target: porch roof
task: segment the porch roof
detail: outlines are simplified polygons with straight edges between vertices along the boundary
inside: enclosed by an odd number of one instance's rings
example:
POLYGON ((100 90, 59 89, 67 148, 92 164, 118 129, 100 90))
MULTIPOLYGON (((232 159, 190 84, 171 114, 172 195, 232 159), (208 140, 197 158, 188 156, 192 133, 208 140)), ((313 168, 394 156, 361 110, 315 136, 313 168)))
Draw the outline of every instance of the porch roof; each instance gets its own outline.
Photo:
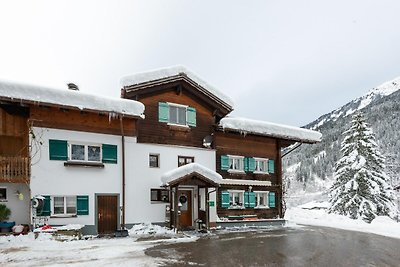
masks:
POLYGON ((224 179, 218 183, 222 184, 220 185, 239 185, 256 186, 270 186, 272 185, 270 181, 251 180, 237 179, 224 179))
POLYGON ((214 171, 197 163, 191 163, 169 171, 165 173, 161 176, 162 186, 168 186, 173 185, 185 180, 186 178, 194 176, 203 181, 217 187, 223 179, 221 175, 214 171))

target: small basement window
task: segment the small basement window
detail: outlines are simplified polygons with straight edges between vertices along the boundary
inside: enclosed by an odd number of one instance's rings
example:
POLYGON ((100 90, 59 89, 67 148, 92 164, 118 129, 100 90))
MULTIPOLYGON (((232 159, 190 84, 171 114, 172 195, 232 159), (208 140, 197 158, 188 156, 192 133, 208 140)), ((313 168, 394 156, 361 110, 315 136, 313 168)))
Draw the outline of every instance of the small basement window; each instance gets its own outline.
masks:
POLYGON ((169 202, 169 191, 166 189, 151 189, 151 201, 154 202, 169 202))
POLYGON ((149 154, 149 167, 155 168, 159 168, 160 167, 159 156, 161 155, 157 154, 149 154))
POLYGON ((5 187, 0 187, 0 202, 6 202, 7 200, 7 188, 5 187))

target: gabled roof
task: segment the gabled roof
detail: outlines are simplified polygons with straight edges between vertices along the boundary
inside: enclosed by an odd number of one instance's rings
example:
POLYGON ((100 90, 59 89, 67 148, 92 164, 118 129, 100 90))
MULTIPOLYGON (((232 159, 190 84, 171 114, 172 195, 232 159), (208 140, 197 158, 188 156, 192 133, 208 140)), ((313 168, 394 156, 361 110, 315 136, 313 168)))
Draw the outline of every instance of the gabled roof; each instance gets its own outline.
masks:
POLYGON ((96 111, 119 114, 127 116, 144 118, 144 106, 142 103, 132 100, 105 97, 67 89, 55 89, 38 86, 28 85, 4 81, 0 81, 0 100, 4 100, 14 102, 20 102, 30 104, 37 104, 58 106, 68 108, 73 108, 90 111, 96 111))
POLYGON ((174 184, 190 176, 196 175, 200 177, 201 179, 213 184, 216 186, 223 180, 222 176, 216 172, 212 170, 197 163, 191 163, 169 171, 165 173, 161 176, 162 185, 167 186, 171 184, 174 184))
POLYGON ((125 76, 121 78, 120 83, 127 93, 142 90, 150 86, 172 82, 176 80, 184 80, 190 84, 200 92, 202 93, 224 107, 229 112, 233 110, 233 101, 227 96, 221 92, 213 86, 203 80, 198 76, 186 68, 182 66, 173 66, 171 67, 158 69, 146 72, 143 72, 125 76))
POLYGON ((316 131, 301 128, 297 127, 284 125, 263 121, 241 118, 226 117, 220 120, 219 126, 224 130, 228 130, 242 133, 247 134, 253 134, 278 138, 293 141, 307 143, 316 143, 321 141, 322 134, 316 131))

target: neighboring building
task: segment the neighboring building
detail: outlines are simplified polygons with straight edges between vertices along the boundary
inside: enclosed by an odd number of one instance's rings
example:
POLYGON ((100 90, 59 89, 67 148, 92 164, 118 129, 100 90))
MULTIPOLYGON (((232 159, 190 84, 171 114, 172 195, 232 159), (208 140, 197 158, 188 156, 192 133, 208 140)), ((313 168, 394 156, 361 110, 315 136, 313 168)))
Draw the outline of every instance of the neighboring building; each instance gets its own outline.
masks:
POLYGON ((2 187, 6 189, 8 199, 6 205, 10 207, 12 214, 11 220, 15 220, 19 224, 31 224, 30 202, 31 198, 43 198, 42 204, 33 222, 40 224, 47 223, 52 225, 79 224, 85 225, 85 233, 104 233, 113 232, 124 223, 124 193, 123 189, 124 169, 124 143, 136 143, 136 121, 143 118, 144 105, 135 101, 99 97, 72 90, 57 90, 31 86, 1 82, 0 87, 1 112, 2 116, 1 125, 7 128, 2 134, 0 155, 5 158, 2 162, 3 169, 9 170, 6 176, 2 170, 2 187), (25 163, 29 152, 31 167, 26 171, 25 163), (24 200, 19 200, 15 195, 17 191, 24 195, 24 200))
POLYGON ((12 210, 12 220, 19 224, 31 222, 30 211, 37 212, 33 222, 39 224, 48 223, 52 225, 85 224, 84 233, 95 234, 106 234, 137 223, 148 222, 163 224, 182 229, 200 226, 212 227, 240 221, 266 223, 282 217, 282 180, 281 149, 297 142, 310 143, 320 142, 321 134, 314 131, 247 119, 226 117, 233 109, 233 102, 226 96, 183 67, 174 67, 132 75, 122 78, 121 100, 100 97, 73 90, 57 90, 0 82, 1 119, 0 126, 0 197, 12 210), (40 209, 31 209, 31 198, 43 200, 40 209))

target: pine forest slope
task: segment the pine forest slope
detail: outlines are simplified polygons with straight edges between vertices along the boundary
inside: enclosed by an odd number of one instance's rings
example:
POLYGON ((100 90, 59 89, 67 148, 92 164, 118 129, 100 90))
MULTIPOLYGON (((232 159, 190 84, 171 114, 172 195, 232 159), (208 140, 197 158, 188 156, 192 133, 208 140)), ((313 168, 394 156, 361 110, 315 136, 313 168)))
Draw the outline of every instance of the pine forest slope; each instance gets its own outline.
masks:
POLYGON ((340 146, 343 139, 342 133, 348 129, 352 114, 358 110, 363 112, 367 122, 372 128, 375 134, 377 142, 381 152, 386 158, 386 172, 392 179, 394 185, 400 184, 400 89, 400 77, 370 90, 367 94, 350 102, 338 109, 322 116, 315 121, 303 127, 320 131, 323 135, 323 139, 321 143, 310 145, 302 145, 284 158, 284 165, 286 185, 289 197, 288 205, 300 204, 312 199, 305 199, 299 200, 294 196, 306 193, 320 197, 329 187, 332 183, 334 167, 337 160, 341 157, 340 150, 340 146))

